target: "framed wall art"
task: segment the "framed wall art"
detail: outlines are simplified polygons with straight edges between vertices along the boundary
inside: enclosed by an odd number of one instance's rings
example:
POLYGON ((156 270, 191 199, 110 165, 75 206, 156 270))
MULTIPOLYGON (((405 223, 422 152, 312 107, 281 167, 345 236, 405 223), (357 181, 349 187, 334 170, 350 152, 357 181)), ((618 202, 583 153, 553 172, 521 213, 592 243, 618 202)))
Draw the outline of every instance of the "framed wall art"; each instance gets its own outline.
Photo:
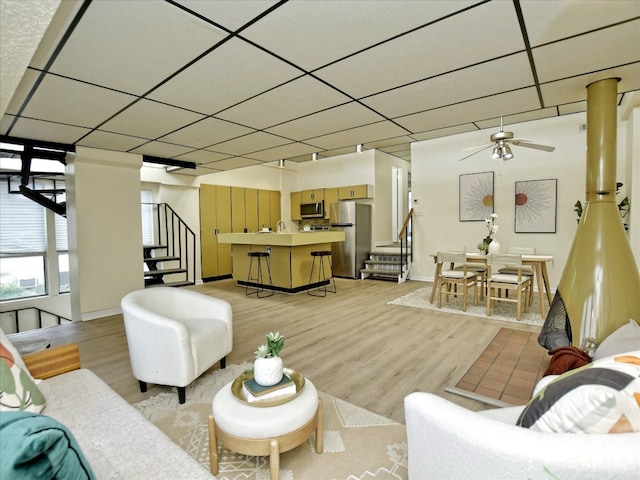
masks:
POLYGON ((539 180, 519 181, 515 182, 515 233, 556 233, 557 195, 557 179, 545 179, 539 180))
POLYGON ((481 172, 483 173, 463 174, 459 175, 459 219, 461 222, 468 221, 483 221, 491 215, 494 211, 494 172, 481 172))

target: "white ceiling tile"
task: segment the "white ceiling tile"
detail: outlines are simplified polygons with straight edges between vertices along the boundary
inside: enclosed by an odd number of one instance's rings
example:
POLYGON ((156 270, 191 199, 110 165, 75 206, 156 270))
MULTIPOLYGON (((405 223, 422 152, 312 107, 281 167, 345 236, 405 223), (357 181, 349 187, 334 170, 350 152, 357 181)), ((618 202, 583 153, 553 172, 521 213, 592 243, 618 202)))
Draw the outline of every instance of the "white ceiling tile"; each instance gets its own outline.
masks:
POLYGON ((526 1, 520 3, 525 21, 527 33, 532 47, 576 35, 619 22, 631 18, 640 16, 640 2, 633 0, 590 0, 586 2, 582 0, 566 0, 553 2, 545 1, 526 1))
POLYGON ((170 158, 187 153, 189 151, 194 150, 191 148, 157 141, 153 141, 131 150, 131 153, 135 153, 166 158, 170 158))
POLYGON ((252 166, 259 165, 263 162, 247 158, 239 157, 234 157, 210 163, 202 166, 209 168, 213 168, 223 170, 227 170, 252 166))
POLYGON ((235 31, 276 4, 278 0, 217 0, 213 1, 209 0, 177 0, 178 3, 206 17, 220 25, 232 31, 235 31))
POLYGON ((161 86, 149 95, 150 98, 177 105, 210 115, 299 76, 301 71, 249 44, 237 39, 233 39, 225 43, 161 86), (230 79, 239 79, 231 82, 230 79))
POLYGON ((317 152, 317 148, 303 143, 295 142, 272 149, 268 149, 247 155, 253 159, 264 161, 274 161, 280 159, 287 159, 302 155, 307 155, 309 160, 311 159, 310 155, 315 152, 317 152))
MULTIPOLYGON (((287 158, 293 166, 310 160, 310 153, 317 150, 320 158, 345 154, 350 159, 357 143, 402 157, 414 141, 473 131, 497 123, 500 115, 508 125, 583 110, 587 83, 609 77, 621 76, 618 93, 640 90, 640 1, 598 0, 522 1, 302 0, 279 1, 178 0, 107 0, 82 3, 86 11, 66 44, 60 41, 79 10, 75 2, 62 2, 29 68, 11 98, 8 112, 0 120, 0 132, 6 135, 93 146, 107 150, 135 151, 165 158, 183 157, 207 164, 182 174, 192 176, 287 158), (514 5, 520 5, 533 51, 540 92, 535 87, 514 5), (39 84, 40 71, 48 64, 71 79, 46 73, 39 84), (165 135, 146 147, 139 138, 165 135), (144 94, 157 85, 145 101, 123 92, 144 94), (301 71, 325 65, 308 76, 301 71), (226 33, 250 25, 236 36, 226 33), (60 48, 58 60, 50 56, 60 48)), ((0 56, 0 67, 6 68, 4 57, 0 56)))
POLYGON ((135 97, 80 82, 51 75, 46 76, 24 110, 24 115, 33 118, 55 121, 61 123, 94 128, 124 107, 133 101, 135 97))
POLYGON ((565 105, 558 106, 559 113, 562 115, 572 114, 573 113, 586 112, 587 106, 586 101, 577 102, 565 105))
POLYGON ((342 132, 338 132, 310 139, 307 143, 314 145, 326 150, 336 149, 345 145, 345 144, 353 141, 353 139, 358 139, 352 145, 353 149, 358 144, 365 144, 366 142, 395 137, 408 133, 404 129, 391 122, 384 121, 373 124, 363 126, 342 132))
POLYGON ((479 130, 476 126, 472 124, 464 124, 445 128, 432 130, 412 135, 417 141, 422 141, 442 137, 479 130))
POLYGON ((541 85, 541 90, 545 105, 562 105, 577 102, 586 99, 586 88, 590 83, 608 78, 620 77, 621 80, 618 85, 618 92, 624 92, 636 90, 640 90, 640 62, 634 64, 622 67, 587 74, 541 85))
POLYGON ((521 53, 453 72, 363 99, 362 102, 370 106, 375 110, 390 118, 422 111, 498 93, 503 91, 516 89, 533 85, 534 81, 528 58, 525 53, 521 53))
POLYGON ((11 136, 21 138, 25 138, 55 142, 71 144, 90 131, 89 129, 67 125, 24 118, 19 118, 15 124, 11 132, 11 136))
POLYGON ((143 137, 149 139, 155 139, 175 130, 183 126, 204 118, 202 115, 191 112, 148 100, 142 99, 131 106, 111 120, 99 127, 103 130, 143 137))
POLYGON ((381 149, 394 148, 404 148, 405 145, 412 143, 415 139, 411 137, 407 136, 401 136, 388 139, 378 141, 368 142, 365 145, 366 148, 381 149))
MULTIPOLYGON (((509 115, 502 117, 503 124, 504 126, 508 125, 557 116, 557 111, 555 107, 549 108, 531 111, 530 112, 520 113, 513 115, 509 115)), ((498 128, 500 125, 500 118, 487 119, 489 120, 475 122, 477 126, 481 129, 494 128, 492 127, 498 128)))
POLYGON ((93 2, 53 64, 51 71, 60 74, 131 93, 143 94, 228 35, 224 32, 166 2, 130 0, 110 0, 93 2))
POLYGON ((302 140, 313 137, 355 127, 362 124, 372 123, 380 121, 382 117, 369 109, 355 102, 353 102, 326 110, 285 123, 266 130, 266 131, 296 140, 302 140))
POLYGON ((265 128, 347 102, 349 98, 320 82, 308 76, 306 76, 295 80, 216 115, 217 117, 259 129, 265 128))
POLYGON ((220 160, 228 158, 228 155, 210 151, 204 150, 198 150, 196 151, 190 152, 183 155, 176 156, 174 159, 194 162, 199 164, 203 164, 220 160))
POLYGON ((358 98, 473 64, 525 49, 524 44, 513 5, 506 2, 490 2, 397 39, 392 42, 381 45, 317 71, 319 77, 337 86, 348 94, 358 98))
POLYGON ((615 65, 623 65, 628 63, 640 61, 640 19, 614 27, 534 49, 533 55, 540 82, 546 82, 596 71, 615 65))
POLYGON ((435 1, 423 2, 395 0, 379 0, 367 3, 365 9, 361 0, 341 0, 305 1, 293 0, 280 7, 263 19, 242 32, 243 36, 252 40, 309 71, 356 52, 406 31, 428 23, 462 9, 476 2, 470 1, 435 1))
POLYGON ((80 140, 77 144, 84 146, 98 148, 107 150, 128 151, 149 141, 146 139, 119 134, 96 130, 80 140))
POLYGON ((235 124, 225 121, 213 118, 207 118, 203 120, 172 133, 162 138, 163 141, 184 145, 189 145, 198 148, 203 148, 226 140, 232 138, 243 136, 253 132, 254 130, 235 124))
POLYGON ((459 123, 465 123, 512 114, 521 111, 533 110, 540 107, 535 88, 529 88, 481 99, 428 111, 395 119, 397 123, 414 132, 422 132, 440 128, 444 125, 453 126, 459 123))
POLYGON ((290 140, 263 132, 257 132, 213 145, 208 149, 218 152, 236 156, 238 157, 262 150, 290 143, 290 140))

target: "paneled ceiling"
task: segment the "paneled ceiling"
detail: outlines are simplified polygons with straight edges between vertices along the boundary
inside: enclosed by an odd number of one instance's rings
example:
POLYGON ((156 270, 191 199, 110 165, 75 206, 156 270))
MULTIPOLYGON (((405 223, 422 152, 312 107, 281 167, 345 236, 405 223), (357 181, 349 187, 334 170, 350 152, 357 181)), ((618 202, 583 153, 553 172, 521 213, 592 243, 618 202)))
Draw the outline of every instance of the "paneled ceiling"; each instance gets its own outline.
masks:
POLYGON ((409 160, 411 142, 498 126, 502 115, 506 124, 575 113, 586 109, 586 85, 593 81, 614 76, 620 77, 619 94, 640 90, 640 0, 495 1, 381 0, 94 0, 63 3, 67 12, 59 11, 0 122, 0 134, 194 162, 198 168, 179 172, 193 176, 284 160, 298 162, 353 152, 358 143, 409 160))

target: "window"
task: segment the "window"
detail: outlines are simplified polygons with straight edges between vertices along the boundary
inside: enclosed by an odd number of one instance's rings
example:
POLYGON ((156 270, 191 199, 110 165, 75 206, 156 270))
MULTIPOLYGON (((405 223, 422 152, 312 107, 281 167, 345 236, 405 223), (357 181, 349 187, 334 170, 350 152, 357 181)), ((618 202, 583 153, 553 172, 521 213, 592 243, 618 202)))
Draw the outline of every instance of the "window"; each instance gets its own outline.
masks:
POLYGON ((0 216, 0 300, 42 295, 46 294, 45 273, 45 254, 46 248, 45 215, 44 208, 19 194, 9 193, 9 181, 6 177, 0 180, 0 201, 2 212, 0 216))
POLYGON ((10 183, 9 178, 0 178, 0 272, 0 301, 46 295, 51 292, 47 280, 47 273, 59 276, 59 292, 70 292, 67 236, 67 219, 49 212, 43 207, 18 193, 10 193, 10 189, 17 192, 17 183, 15 179, 10 183), (55 245, 47 245, 47 229, 55 229, 55 245), (57 252, 57 262, 48 262, 47 252, 57 252), (58 272, 52 271, 57 268, 58 272))

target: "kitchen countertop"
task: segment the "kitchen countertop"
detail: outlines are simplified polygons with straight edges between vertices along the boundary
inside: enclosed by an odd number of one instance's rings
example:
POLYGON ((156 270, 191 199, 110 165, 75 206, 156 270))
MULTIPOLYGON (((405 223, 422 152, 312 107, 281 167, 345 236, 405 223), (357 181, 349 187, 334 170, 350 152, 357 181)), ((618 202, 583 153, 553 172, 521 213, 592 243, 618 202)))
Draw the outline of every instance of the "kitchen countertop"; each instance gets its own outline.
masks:
POLYGON ((245 245, 265 245, 290 247, 335 242, 341 242, 345 240, 345 233, 340 231, 311 231, 309 232, 283 233, 266 232, 250 233, 221 233, 217 235, 218 243, 245 245))

